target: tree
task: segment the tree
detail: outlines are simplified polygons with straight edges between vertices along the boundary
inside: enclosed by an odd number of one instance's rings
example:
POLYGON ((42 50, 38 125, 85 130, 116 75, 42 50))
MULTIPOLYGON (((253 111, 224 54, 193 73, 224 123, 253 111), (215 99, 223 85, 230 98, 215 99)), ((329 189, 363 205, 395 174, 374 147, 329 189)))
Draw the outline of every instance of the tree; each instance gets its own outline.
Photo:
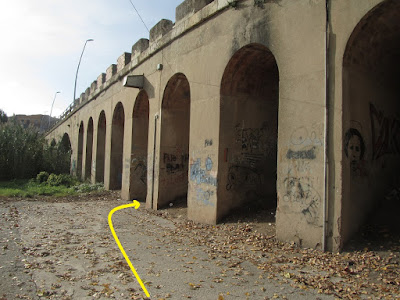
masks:
POLYGON ((69 173, 70 168, 71 152, 70 144, 61 140, 58 143, 54 140, 48 143, 40 132, 32 127, 25 128, 19 123, 14 120, 6 123, 0 123, 0 180, 9 180, 23 178, 34 178, 39 172, 44 171, 57 174, 64 173, 69 173))
POLYGON ((43 164, 43 151, 45 142, 44 137, 40 135, 38 131, 31 128, 25 128, 20 124, 16 122, 8 122, 6 123, 0 123, 0 180, 6 180, 20 178, 31 178, 41 171, 43 164))
POLYGON ((6 123, 8 121, 8 117, 5 112, 1 109, 0 110, 0 123, 6 123))

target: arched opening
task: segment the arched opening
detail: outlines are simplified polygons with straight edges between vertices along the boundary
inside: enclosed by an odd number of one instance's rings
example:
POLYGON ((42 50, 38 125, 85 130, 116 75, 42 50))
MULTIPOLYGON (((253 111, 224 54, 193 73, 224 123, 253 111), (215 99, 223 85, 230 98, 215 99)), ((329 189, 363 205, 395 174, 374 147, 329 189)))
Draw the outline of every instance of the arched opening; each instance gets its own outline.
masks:
POLYGON ((65 132, 60 142, 59 149, 60 151, 63 155, 64 156, 62 164, 63 164, 62 171, 62 173, 69 173, 71 170, 71 156, 72 152, 70 139, 68 134, 66 133, 65 132))
POLYGON ((84 126, 82 121, 80 124, 78 138, 78 145, 77 162, 77 166, 76 173, 78 178, 82 178, 82 171, 83 171, 82 167, 83 159, 82 161, 83 151, 83 144, 84 126))
POLYGON ((120 101, 116 106, 114 110, 112 122, 111 137, 111 150, 110 173, 110 190, 116 190, 121 189, 122 183, 123 157, 123 148, 124 126, 124 121, 125 117, 123 105, 120 101))
POLYGON ((98 123, 97 140, 96 164, 96 182, 104 182, 105 157, 105 153, 106 129, 106 118, 105 113, 103 110, 100 114, 98 123))
POLYGON ((147 93, 143 90, 139 92, 139 93, 136 99, 133 111, 132 134, 131 159, 130 178, 130 199, 136 199, 140 201, 145 201, 147 193, 147 159, 149 116, 149 102, 147 93))
POLYGON ((91 179, 92 169, 92 160, 93 140, 93 120, 91 116, 88 123, 87 131, 87 135, 86 154, 85 175, 85 179, 91 179))
POLYGON ((161 117, 161 136, 160 153, 159 176, 159 191, 157 208, 159 208, 173 202, 187 207, 188 174, 189 148, 190 106, 190 88, 188 80, 184 74, 178 73, 173 76, 168 82, 164 92, 161 117))
MULTIPOLYGON (((366 228, 369 232, 372 228, 378 238, 384 237, 383 232, 398 232, 400 228, 397 217, 400 212, 400 200, 398 195, 400 188, 400 176, 398 170, 400 166, 400 67, 400 2, 391 0, 383 2, 371 10, 357 25, 349 38, 343 59, 343 191, 341 225, 342 245, 351 237, 359 238, 363 236, 366 228)), ((373 239, 373 235, 369 234, 369 239, 373 239)))
POLYGON ((231 214, 246 218, 256 213, 268 216, 271 222, 275 221, 274 217, 277 203, 276 183, 277 175, 278 106, 279 98, 279 74, 277 65, 274 55, 264 46, 257 44, 249 44, 236 52, 230 60, 224 72, 221 84, 219 165, 218 163, 218 205, 217 216, 219 220, 231 211, 231 214), (235 211, 231 210, 241 207, 235 211))
POLYGON ((50 144, 51 147, 55 147, 57 144, 56 140, 53 138, 50 144))

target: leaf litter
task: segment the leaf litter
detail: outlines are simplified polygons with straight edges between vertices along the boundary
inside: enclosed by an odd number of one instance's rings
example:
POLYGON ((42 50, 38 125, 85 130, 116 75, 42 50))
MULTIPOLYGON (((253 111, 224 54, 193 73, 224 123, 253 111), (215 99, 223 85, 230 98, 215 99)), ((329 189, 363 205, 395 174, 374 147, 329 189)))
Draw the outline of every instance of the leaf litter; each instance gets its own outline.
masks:
MULTIPOLYGON (((200 282, 186 282, 188 290, 195 291, 206 288, 217 289, 230 276, 238 280, 238 284, 248 284, 254 275, 245 270, 244 263, 250 263, 256 266, 261 273, 252 284, 259 285, 259 292, 268 292, 263 285, 266 280, 272 280, 283 285, 287 284, 299 291, 314 290, 321 294, 331 295, 340 299, 400 299, 399 248, 394 247, 389 251, 373 251, 367 248, 341 253, 332 253, 311 249, 303 249, 292 243, 283 243, 276 240, 272 229, 265 233, 260 231, 260 223, 251 221, 213 225, 198 224, 182 217, 177 219, 173 213, 157 212, 141 210, 143 214, 159 216, 173 221, 175 226, 168 230, 163 230, 161 239, 167 237, 176 243, 175 253, 183 252, 181 256, 185 271, 193 273, 193 267, 201 264, 202 258, 187 254, 191 247, 204 246, 209 261, 214 261, 216 266, 221 268, 219 274, 200 282)), ((58 217, 63 219, 63 226, 47 231, 34 226, 18 229, 26 233, 30 232, 32 236, 30 245, 21 243, 21 251, 24 256, 23 267, 37 284, 37 296, 52 299, 74 299, 73 283, 82 283, 81 288, 87 295, 95 299, 104 298, 118 298, 122 295, 128 299, 145 299, 141 290, 129 287, 135 281, 126 263, 115 249, 113 242, 109 235, 100 235, 86 236, 78 233, 96 219, 83 214, 82 207, 75 208, 77 214, 85 216, 80 227, 74 218, 64 216, 61 209, 58 217), (85 268, 77 266, 61 271, 60 266, 83 257, 90 263, 85 268), (58 281, 47 284, 40 280, 41 272, 54 273, 58 281), (101 261, 107 262, 107 268, 96 268, 101 261), (118 280, 111 283, 112 277, 118 280)), ((11 227, 21 226, 21 216, 17 207, 8 201, 10 205, 9 213, 5 215, 11 227)), ((44 225, 50 224, 40 207, 31 207, 30 212, 35 213, 44 225)), ((146 285, 162 291, 166 287, 146 280, 146 285)), ((167 299, 175 296, 170 292, 159 293, 159 299, 167 299)), ((286 298, 283 294, 279 294, 265 295, 265 299, 286 298)), ((116 198, 114 193, 96 201, 109 201, 116 198)), ((155 263, 147 271, 155 276, 161 272, 154 270, 155 263)), ((217 293, 216 299, 226 299, 231 295, 217 293)), ((86 199, 67 199, 57 201, 78 202, 86 199)), ((252 292, 243 292, 242 296, 252 299, 252 292)), ((3 244, 2 250, 7 252, 7 244, 3 244)), ((170 269, 163 272, 175 272, 179 269, 170 269)), ((19 294, 14 297, 23 299, 24 295, 19 294)), ((158 248, 148 245, 149 251, 158 248)), ((272 227, 270 220, 264 226, 272 227)), ((186 298, 193 297, 186 294, 181 296, 186 298)), ((104 231, 109 229, 104 225, 104 231)))

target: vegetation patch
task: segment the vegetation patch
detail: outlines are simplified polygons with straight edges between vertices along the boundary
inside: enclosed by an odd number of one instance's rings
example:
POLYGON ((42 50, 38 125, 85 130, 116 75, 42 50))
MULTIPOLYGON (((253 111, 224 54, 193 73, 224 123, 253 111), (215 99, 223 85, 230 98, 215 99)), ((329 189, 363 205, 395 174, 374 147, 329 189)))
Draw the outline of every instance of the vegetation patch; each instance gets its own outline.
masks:
POLYGON ((22 179, 9 181, 0 181, 0 196, 7 197, 14 197, 31 198, 37 196, 49 196, 58 197, 73 196, 78 194, 101 191, 104 190, 103 184, 98 183, 94 184, 86 183, 82 183, 76 178, 67 174, 62 174, 58 175, 54 174, 44 174, 47 172, 40 172, 36 178, 37 179, 26 180, 22 179), (47 180, 43 179, 47 178, 47 180))

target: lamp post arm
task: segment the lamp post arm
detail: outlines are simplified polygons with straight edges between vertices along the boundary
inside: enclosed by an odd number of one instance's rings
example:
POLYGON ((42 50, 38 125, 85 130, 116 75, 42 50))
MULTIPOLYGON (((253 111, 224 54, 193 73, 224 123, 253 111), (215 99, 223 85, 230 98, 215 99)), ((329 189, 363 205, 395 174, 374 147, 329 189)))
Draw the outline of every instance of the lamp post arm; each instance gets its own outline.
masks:
POLYGON ((76 94, 76 90, 77 80, 79 69, 81 62, 85 49, 86 45, 89 41, 93 41, 93 39, 88 39, 87 41, 86 39, 84 46, 82 50, 78 64, 76 72, 74 87, 74 90, 73 103, 75 102, 76 94))
POLYGON ((58 90, 55 94, 52 104, 49 116, 49 120, 48 127, 50 129, 51 120, 51 116, 55 100, 58 93, 60 93, 58 90))

